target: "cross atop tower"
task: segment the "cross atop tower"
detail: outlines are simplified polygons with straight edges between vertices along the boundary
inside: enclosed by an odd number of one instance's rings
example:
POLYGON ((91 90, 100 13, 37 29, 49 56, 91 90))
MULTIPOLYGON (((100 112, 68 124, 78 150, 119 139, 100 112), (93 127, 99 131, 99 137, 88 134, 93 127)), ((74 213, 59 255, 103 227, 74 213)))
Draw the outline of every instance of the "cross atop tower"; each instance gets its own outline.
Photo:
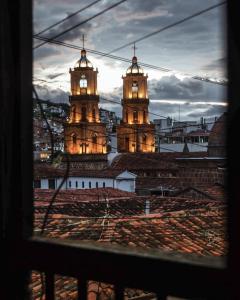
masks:
POLYGON ((137 48, 134 41, 133 47, 132 47, 134 51, 134 56, 136 56, 136 50, 137 48))
POLYGON ((86 39, 85 40, 85 35, 83 33, 82 38, 83 48, 84 50, 84 46, 86 39))

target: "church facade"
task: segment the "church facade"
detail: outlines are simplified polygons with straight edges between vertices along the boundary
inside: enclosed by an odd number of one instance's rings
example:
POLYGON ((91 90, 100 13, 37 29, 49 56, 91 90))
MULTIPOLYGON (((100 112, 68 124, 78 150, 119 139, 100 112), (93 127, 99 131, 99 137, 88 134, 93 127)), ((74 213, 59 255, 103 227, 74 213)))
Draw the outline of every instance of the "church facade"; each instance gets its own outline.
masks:
POLYGON ((117 126, 117 144, 118 152, 155 152, 155 135, 154 137, 155 128, 154 124, 150 124, 149 119, 148 112, 149 100, 148 96, 147 75, 144 75, 143 69, 138 64, 136 55, 132 59, 132 65, 127 70, 126 75, 122 77, 123 81, 122 116, 122 120, 121 124, 117 126))
POLYGON ((81 52, 81 57, 73 69, 69 70, 71 81, 71 96, 69 97, 70 105, 70 116, 64 127, 64 144, 65 152, 73 155, 84 154, 105 154, 107 149, 106 126, 100 122, 99 113, 99 96, 97 90, 97 79, 98 69, 94 70, 93 66, 87 58, 85 48, 81 52))

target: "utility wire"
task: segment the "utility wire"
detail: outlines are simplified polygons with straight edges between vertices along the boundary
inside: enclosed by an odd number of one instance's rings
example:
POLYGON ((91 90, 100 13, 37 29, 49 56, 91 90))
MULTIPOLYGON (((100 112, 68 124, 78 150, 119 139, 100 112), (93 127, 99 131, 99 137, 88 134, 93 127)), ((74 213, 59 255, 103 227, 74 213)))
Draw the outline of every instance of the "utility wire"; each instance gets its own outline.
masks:
POLYGON ((110 53, 116 52, 135 43, 142 41, 146 39, 162 32, 173 27, 183 23, 198 16, 207 12, 218 7, 227 3, 227 1, 223 1, 215 5, 213 5, 203 10, 197 12, 191 15, 173 23, 166 26, 144 36, 125 44, 124 45, 114 49, 107 53, 108 54, 112 54, 110 53))
MULTIPOLYGON (((72 30, 77 28, 78 27, 103 14, 114 8, 123 3, 127 1, 128 0, 122 0, 118 2, 101 11, 100 12, 85 20, 67 29, 52 37, 48 40, 52 40, 51 41, 63 35, 72 30)), ((34 49, 36 49, 42 46, 48 42, 50 41, 46 41, 34 47, 34 49)))
MULTIPOLYGON (((164 72, 176 72, 180 74, 182 74, 196 80, 205 81, 214 84, 222 85, 226 85, 226 81, 215 81, 212 79, 204 77, 198 76, 199 75, 186 74, 179 71, 173 70, 166 68, 153 65, 142 62, 138 62, 138 64, 142 66, 150 69, 157 70, 164 72)), ((34 38, 54 44, 77 50, 82 50, 83 48, 76 45, 71 44, 63 42, 56 40, 51 40, 48 38, 43 37, 34 35, 34 38)), ((86 51, 95 55, 97 55, 124 62, 131 63, 132 63, 132 60, 118 56, 114 55, 109 55, 106 53, 90 49, 85 48, 86 51)))
MULTIPOLYGON (((184 123, 183 124, 178 126, 170 127, 161 128, 161 131, 165 131, 173 129, 181 129, 189 127, 198 127, 202 125, 210 125, 215 124, 216 121, 208 122, 203 123, 205 124, 190 124, 186 122, 182 121, 181 120, 180 123, 184 123)), ((150 111, 149 110, 148 114, 152 114, 159 117, 166 119, 170 118, 167 116, 160 115, 155 113, 153 113, 150 111)), ((121 103, 117 101, 112 100, 105 98, 103 99, 107 102, 117 103, 115 104, 121 105, 121 103)), ((58 105, 53 103, 52 103, 50 99, 47 100, 43 99, 39 99, 42 101, 46 101, 51 102, 51 105, 56 106, 58 105)), ((55 121, 59 123, 65 123, 61 120, 57 120, 59 119, 51 118, 55 121)), ((171 118, 172 121, 179 123, 179 122, 178 120, 171 118)), ((76 115, 81 115, 81 113, 76 112, 76 115)), ((86 114, 91 117, 94 115, 90 114, 86 114)), ((36 100, 34 97, 33 100, 36 100)), ((100 95, 100 99, 102 98, 100 95)), ((101 103, 99 104, 103 104, 105 103, 101 103)), ((128 107, 128 105, 125 106, 128 107)), ((42 128, 41 126, 40 128, 42 128)))
MULTIPOLYGON (((72 44, 71 44, 56 40, 51 40, 48 38, 40 36, 33 35, 34 38, 40 40, 48 42, 54 44, 77 50, 82 50, 83 48, 79 46, 72 44)), ((102 56, 116 60, 129 63, 132 63, 132 61, 133 60, 122 57, 113 55, 107 55, 106 53, 95 50, 89 49, 90 48, 85 48, 84 49, 88 52, 99 56, 102 56)), ((158 70, 165 72, 169 72, 172 70, 162 67, 160 67, 145 63, 141 62, 138 62, 141 66, 153 69, 158 70)))
POLYGON ((59 21, 55 23, 41 31, 36 34, 37 36, 40 35, 56 26, 64 22, 70 18, 71 18, 76 15, 80 13, 101 1, 103 0, 97 0, 84 7, 69 15, 63 19, 62 19, 59 21))

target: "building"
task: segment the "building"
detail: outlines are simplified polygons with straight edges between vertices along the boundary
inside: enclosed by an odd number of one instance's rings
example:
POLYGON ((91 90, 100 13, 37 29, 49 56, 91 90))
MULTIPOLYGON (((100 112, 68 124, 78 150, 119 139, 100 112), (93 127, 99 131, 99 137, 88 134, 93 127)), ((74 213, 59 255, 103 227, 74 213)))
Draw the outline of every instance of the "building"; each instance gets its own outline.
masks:
MULTIPOLYGON (((111 188, 129 192, 135 192, 135 183, 137 175, 133 173, 126 170, 122 171, 109 169, 101 170, 90 170, 74 169, 70 169, 68 176, 61 189, 68 189, 72 190, 85 189, 111 188)), ((55 168, 49 165, 45 164, 36 164, 34 171, 34 187, 42 189, 57 189, 61 184, 65 175, 65 170, 59 168, 55 168)))
POLYGON ((153 121, 155 125, 156 134, 155 139, 155 146, 156 152, 170 152, 174 151, 179 152, 187 151, 192 152, 207 152, 208 139, 210 132, 207 128, 211 128, 205 124, 203 118, 201 118, 200 122, 194 121, 174 121, 169 117, 165 119, 156 119, 153 121))
POLYGON ((226 138, 227 114, 225 113, 217 120, 212 128, 209 138, 208 149, 208 155, 211 157, 226 157, 226 138))
POLYGON ((97 79, 98 69, 94 70, 93 66, 86 56, 86 51, 84 48, 81 52, 81 57, 78 61, 73 69, 70 68, 71 84, 71 96, 69 97, 70 105, 70 116, 68 121, 65 125, 64 131, 65 151, 70 154, 103 154, 107 152, 106 133, 106 125, 100 122, 99 111, 99 96, 97 90, 97 79))
POLYGON ((132 65, 128 68, 125 76, 123 76, 123 95, 122 104, 123 108, 122 113, 122 123, 117 126, 118 152, 154 152, 155 150, 154 124, 150 124, 148 115, 149 97, 148 99, 147 75, 144 75, 143 69, 138 64, 136 55, 132 57, 132 65))

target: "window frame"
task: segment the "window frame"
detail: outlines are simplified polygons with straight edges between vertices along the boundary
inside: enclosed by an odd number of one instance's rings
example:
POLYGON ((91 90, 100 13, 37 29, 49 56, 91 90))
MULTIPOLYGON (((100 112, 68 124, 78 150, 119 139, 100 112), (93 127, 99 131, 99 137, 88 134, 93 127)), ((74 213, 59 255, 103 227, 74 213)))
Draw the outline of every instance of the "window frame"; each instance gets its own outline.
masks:
POLYGON ((231 201, 228 202, 228 224, 229 248, 226 270, 218 260, 213 259, 211 263, 207 263, 205 259, 197 262, 191 261, 184 255, 178 258, 169 255, 137 252, 126 249, 114 250, 100 246, 77 245, 69 242, 36 238, 32 238, 33 230, 33 191, 32 187, 33 171, 33 162, 28 158, 32 156, 32 1, 28 0, 23 1, 19 0, 13 1, 3 0, 0 13, 1 21, 1 49, 0 62, 2 77, 0 90, 1 100, 0 152, 1 166, 1 212, 0 235, 3 252, 1 259, 1 265, 4 276, 0 289, 0 296, 4 299, 25 299, 28 294, 27 284, 29 277, 29 271, 33 269, 68 275, 80 276, 80 270, 84 269, 83 279, 93 279, 116 283, 119 279, 120 285, 141 288, 148 288, 159 292, 164 291, 174 291, 177 295, 200 293, 207 293, 208 287, 212 296, 220 295, 217 299, 226 299, 222 293, 227 291, 228 299, 236 299, 239 295, 240 259, 239 260, 240 246, 239 238, 240 234, 240 200, 239 187, 240 177, 239 172, 240 160, 236 143, 236 137, 239 133, 238 129, 240 92, 239 88, 240 68, 240 38, 238 30, 239 21, 240 3, 236 1, 228 1, 227 9, 228 15, 228 45, 229 99, 227 148, 228 158, 228 196, 231 201), (59 262, 59 258, 68 253, 71 259, 67 265, 59 262), (116 269, 123 273, 113 272, 113 262, 116 269), (98 263, 102 272, 95 272, 98 263), (14 284, 14 288, 9 289, 9 284, 14 284), (182 274, 178 282, 176 276, 182 274), (154 274, 149 281, 149 274, 154 274), (14 132, 15 139, 11 139, 14 132))

